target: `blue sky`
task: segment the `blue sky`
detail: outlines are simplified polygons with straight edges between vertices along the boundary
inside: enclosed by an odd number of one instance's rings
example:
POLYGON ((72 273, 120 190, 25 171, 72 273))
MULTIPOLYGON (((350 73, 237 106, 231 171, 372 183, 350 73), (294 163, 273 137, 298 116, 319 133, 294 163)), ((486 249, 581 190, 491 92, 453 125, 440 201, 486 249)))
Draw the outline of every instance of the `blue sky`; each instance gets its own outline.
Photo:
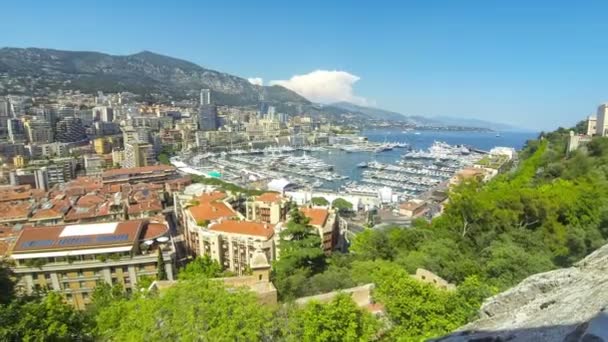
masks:
POLYGON ((593 112, 600 103, 608 101, 608 19, 608 2, 596 1, 563 2, 553 1, 303 1, 298 4, 290 1, 46 1, 2 1, 0 25, 0 46, 31 47, 100 51, 115 54, 127 54, 148 50, 192 61, 203 66, 235 74, 246 78, 259 77, 267 84, 274 80, 324 101, 347 99, 413 115, 444 115, 491 120, 536 129, 551 129, 561 125, 571 125, 593 112))

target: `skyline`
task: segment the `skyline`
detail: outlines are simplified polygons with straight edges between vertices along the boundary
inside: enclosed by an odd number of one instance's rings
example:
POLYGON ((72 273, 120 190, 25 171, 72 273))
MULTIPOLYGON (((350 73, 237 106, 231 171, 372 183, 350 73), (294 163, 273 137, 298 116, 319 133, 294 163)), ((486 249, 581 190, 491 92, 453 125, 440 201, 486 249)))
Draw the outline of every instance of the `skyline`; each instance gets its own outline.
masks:
POLYGON ((480 119, 540 130, 573 125, 582 117, 594 113, 598 104, 608 101, 608 86, 603 82, 608 74, 601 57, 608 49, 600 43, 608 28, 602 16, 608 6, 599 2, 586 2, 586 8, 569 7, 566 3, 538 2, 533 7, 517 1, 498 7, 477 1, 457 5, 440 1, 422 4, 384 2, 371 7, 333 3, 309 2, 306 7, 288 8, 278 2, 266 2, 255 5, 233 1, 219 5, 180 1, 172 6, 135 1, 125 5, 118 2, 90 5, 68 0, 48 3, 10 1, 3 7, 8 14, 0 24, 0 30, 11 33, 0 38, 0 46, 84 50, 124 55, 146 50, 191 61, 204 67, 251 79, 254 83, 281 84, 315 101, 328 103, 342 100, 399 112, 406 115, 445 116, 480 119))

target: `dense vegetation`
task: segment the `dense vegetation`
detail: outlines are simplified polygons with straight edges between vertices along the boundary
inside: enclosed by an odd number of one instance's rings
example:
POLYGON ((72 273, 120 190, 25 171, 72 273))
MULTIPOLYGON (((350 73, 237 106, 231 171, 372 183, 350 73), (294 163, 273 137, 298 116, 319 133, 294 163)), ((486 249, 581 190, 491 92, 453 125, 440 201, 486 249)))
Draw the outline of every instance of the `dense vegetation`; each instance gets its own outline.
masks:
POLYGON ((608 139, 596 138, 586 146, 568 155, 565 151, 567 130, 560 129, 528 143, 517 167, 484 185, 473 181, 462 184, 450 193, 450 202, 442 216, 430 222, 416 221, 411 229, 396 227, 383 230, 365 230, 352 241, 351 253, 326 256, 319 247, 321 239, 300 213, 294 209, 289 222, 281 233, 281 259, 273 264, 273 279, 282 300, 288 303, 295 298, 368 283, 375 283, 374 299, 385 306, 387 318, 378 320, 361 310, 347 296, 339 296, 328 304, 311 303, 303 307, 288 304, 275 307, 258 305, 253 294, 241 291, 228 291, 208 278, 225 275, 217 263, 205 258, 198 258, 179 273, 180 282, 160 295, 143 291, 127 296, 118 288, 99 286, 93 297, 93 304, 85 313, 77 314, 52 293, 16 298, 12 293, 9 273, 0 271, 0 321, 0 339, 15 340, 226 340, 318 341, 417 340, 444 334, 474 318, 483 299, 520 281, 530 274, 570 265, 606 242, 608 235, 608 139), (447 291, 420 282, 409 276, 419 267, 427 269, 458 285, 454 291, 447 291))

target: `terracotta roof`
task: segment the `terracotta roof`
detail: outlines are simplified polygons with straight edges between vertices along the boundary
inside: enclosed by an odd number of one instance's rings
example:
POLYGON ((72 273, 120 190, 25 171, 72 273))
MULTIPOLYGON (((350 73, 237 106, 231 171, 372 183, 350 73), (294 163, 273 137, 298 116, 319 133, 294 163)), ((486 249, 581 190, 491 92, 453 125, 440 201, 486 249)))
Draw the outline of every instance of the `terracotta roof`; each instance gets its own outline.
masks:
MULTIPOLYGON (((12 254, 25 253, 80 249, 130 245, 139 237, 143 224, 146 222, 142 220, 133 220, 116 223, 116 227, 113 233, 109 234, 102 234, 80 235, 65 237, 60 236, 65 227, 70 227, 66 225, 46 227, 29 227, 22 230, 13 247, 12 254)), ((84 231, 88 226, 92 227, 96 224, 82 225, 84 231)))
POLYGON ((146 166, 140 167, 119 169, 107 170, 102 173, 102 177, 109 177, 123 175, 138 174, 145 173, 162 172, 175 171, 175 168, 173 166, 163 165, 154 165, 150 166, 146 166))
MULTIPOLYGON (((30 199, 34 196, 34 192, 30 185, 20 185, 18 186, 14 186, 0 187, 0 202, 21 201, 30 199)), ((40 191, 35 191, 38 193, 40 191)))
POLYGON ((314 226, 320 226, 320 227, 324 226, 329 216, 329 212, 327 209, 315 208, 301 208, 300 210, 304 215, 310 219, 310 224, 314 226))
POLYGON ((163 210, 162 203, 157 199, 154 200, 144 201, 134 204, 129 205, 127 210, 129 214, 135 214, 143 212, 157 211, 161 211, 163 210))
POLYGON ((215 192, 204 193, 200 196, 196 197, 195 200, 202 204, 202 203, 206 203, 218 201, 224 199, 227 195, 226 193, 219 191, 213 191, 215 192))
POLYGON ((188 208, 194 219, 197 221, 210 220, 208 221, 216 220, 220 218, 227 218, 235 216, 236 214, 234 210, 222 202, 201 202, 197 205, 188 208))
POLYGON ((87 194, 87 195, 80 197, 76 203, 77 206, 82 207, 91 207, 96 206, 104 202, 105 200, 102 196, 95 194, 87 194))
POLYGON ((144 233, 143 231, 141 240, 149 240, 154 239, 167 234, 169 230, 168 226, 166 224, 158 223, 150 223, 144 228, 144 233))
POLYGON ((28 216, 31 211, 31 205, 26 202, 22 203, 15 204, 7 203, 0 203, 0 221, 8 221, 23 220, 27 220, 28 216))
POLYGON ((228 233, 245 235, 258 236, 268 239, 272 237, 274 233, 274 226, 270 224, 254 222, 233 220, 224 220, 224 221, 210 225, 209 228, 210 230, 228 233))
POLYGON ((283 198, 281 194, 272 192, 266 192, 256 197, 257 202, 258 201, 267 202, 273 202, 271 203, 283 201, 282 200, 283 198))

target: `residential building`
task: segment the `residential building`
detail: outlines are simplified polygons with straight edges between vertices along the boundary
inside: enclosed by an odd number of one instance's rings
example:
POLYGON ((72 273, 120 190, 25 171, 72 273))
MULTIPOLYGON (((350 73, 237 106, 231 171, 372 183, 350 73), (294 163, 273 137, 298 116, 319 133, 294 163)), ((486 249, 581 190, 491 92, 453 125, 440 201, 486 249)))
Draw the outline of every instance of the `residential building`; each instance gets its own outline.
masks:
POLYGON ((104 160, 101 156, 97 155, 88 155, 84 157, 84 164, 87 176, 96 176, 100 175, 103 171, 105 165, 105 161, 104 160))
POLYGON ((276 224, 282 221, 285 221, 289 208, 289 200, 278 193, 273 193, 269 192, 255 197, 251 200, 246 202, 246 219, 252 221, 264 222, 272 224, 276 224))
POLYGON ((137 183, 141 182, 152 183, 163 183, 168 180, 177 178, 178 174, 174 167, 165 165, 155 165, 151 166, 130 168, 126 168, 109 170, 102 172, 102 180, 103 184, 108 184, 137 183))
POLYGON ((597 131, 597 117, 595 116, 590 115, 587 119, 587 124, 586 135, 591 136, 595 135, 597 131))
POLYGON ((91 301, 91 296, 99 281, 112 285, 120 284, 128 293, 137 290, 137 282, 143 277, 152 278, 156 276, 158 267, 164 267, 168 280, 174 280, 174 271, 175 251, 170 240, 167 224, 142 220, 132 221, 86 224, 63 225, 44 227, 29 227, 22 230, 9 252, 9 256, 14 262, 12 270, 19 279, 17 286, 27 293, 44 288, 61 293, 69 303, 78 309, 84 309, 91 301), (163 255, 164 265, 157 265, 159 252, 163 255))
POLYGON ((198 126, 199 130, 204 131, 213 131, 217 130, 218 126, 218 119, 217 106, 212 104, 207 105, 199 107, 198 122, 198 126))
POLYGON ((23 123, 20 119, 14 118, 9 118, 7 121, 8 140, 12 143, 22 143, 26 141, 26 136, 25 129, 23 123))
POLYGON ((413 199, 409 201, 404 203, 399 206, 399 214, 406 217, 411 219, 419 217, 423 215, 428 209, 427 203, 425 201, 417 199, 413 199))
POLYGON ((114 118, 114 115, 113 108, 105 106, 97 106, 92 109, 92 113, 93 121, 112 122, 113 122, 114 118))
POLYGON ((44 120, 29 120, 25 122, 24 126, 27 138, 30 144, 45 144, 53 142, 53 130, 49 122, 44 120))
POLYGON ((340 234, 339 221, 336 211, 325 208, 317 208, 305 207, 300 209, 303 215, 309 219, 309 224, 317 230, 322 241, 322 247, 325 253, 329 254, 338 246, 340 234))
POLYGON ((59 142, 77 142, 85 140, 87 138, 86 131, 81 119, 71 116, 69 117, 65 117, 58 121, 56 127, 56 140, 59 142))
POLYGON ((202 106, 210 105, 211 103, 211 94, 210 89, 201 89, 200 94, 199 105, 202 106))
POLYGON ((9 173, 9 182, 11 186, 28 185, 33 188, 42 190, 47 191, 49 187, 49 179, 47 170, 44 166, 39 168, 35 168, 19 169, 14 170, 9 173))
POLYGON ((598 107, 596 119, 596 135, 601 136, 608 136, 608 102, 607 104, 603 104, 598 107))
POLYGON ((95 152, 95 153, 100 154, 106 154, 112 152, 112 146, 111 139, 109 139, 105 137, 100 137, 102 138, 97 138, 93 140, 93 144, 95 152))
POLYGON ((133 142, 131 143, 126 143, 125 145, 123 167, 128 168, 156 165, 156 155, 155 150, 153 145, 148 143, 141 143, 133 142))
POLYGON ((25 165, 25 159, 22 155, 18 155, 14 157, 13 158, 13 166, 16 168, 23 168, 25 165))

